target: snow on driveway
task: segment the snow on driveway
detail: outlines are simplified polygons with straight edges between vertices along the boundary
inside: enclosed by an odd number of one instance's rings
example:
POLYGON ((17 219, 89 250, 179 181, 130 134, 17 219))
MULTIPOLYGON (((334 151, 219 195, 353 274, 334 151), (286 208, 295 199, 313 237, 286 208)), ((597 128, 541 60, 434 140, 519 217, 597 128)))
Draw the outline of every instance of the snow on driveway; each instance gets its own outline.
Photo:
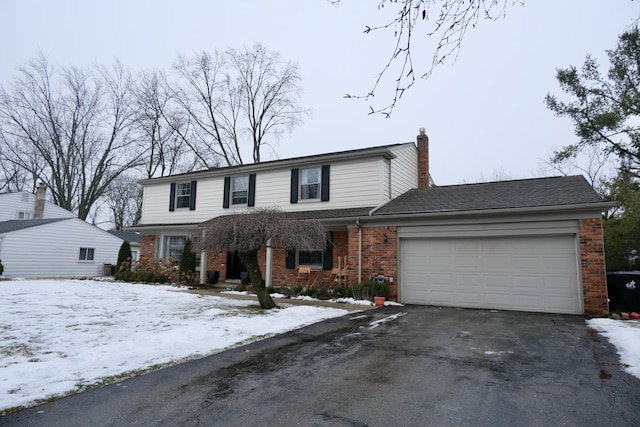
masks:
POLYGON ((596 318, 587 321, 587 325, 598 332, 609 340, 615 347, 620 358, 620 362, 624 365, 626 372, 640 379, 640 322, 637 320, 616 320, 608 318, 596 318))
POLYGON ((2 307, 0 314, 0 413, 10 408, 32 406, 42 400, 71 393, 122 375, 210 354, 241 344, 301 327, 322 320, 347 314, 345 309, 308 306, 285 306, 279 310, 261 310, 256 302, 190 294, 170 286, 137 285, 89 280, 13 280, 0 282, 0 296, 2 307))

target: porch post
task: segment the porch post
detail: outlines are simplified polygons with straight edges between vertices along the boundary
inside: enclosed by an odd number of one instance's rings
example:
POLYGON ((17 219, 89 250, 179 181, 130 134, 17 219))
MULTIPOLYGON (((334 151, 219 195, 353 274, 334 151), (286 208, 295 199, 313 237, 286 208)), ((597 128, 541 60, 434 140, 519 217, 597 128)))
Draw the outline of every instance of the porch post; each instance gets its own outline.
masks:
MULTIPOLYGON (((200 282, 199 280, 200 285, 202 285, 206 284, 206 276, 207 260, 206 251, 202 249, 200 260, 201 258, 200 265, 200 282)), ((202 241, 204 242, 206 235, 206 230, 202 229, 202 241)))
POLYGON ((272 254, 271 239, 269 239, 267 243, 266 252, 266 265, 265 280, 265 284, 267 288, 272 286, 272 254))

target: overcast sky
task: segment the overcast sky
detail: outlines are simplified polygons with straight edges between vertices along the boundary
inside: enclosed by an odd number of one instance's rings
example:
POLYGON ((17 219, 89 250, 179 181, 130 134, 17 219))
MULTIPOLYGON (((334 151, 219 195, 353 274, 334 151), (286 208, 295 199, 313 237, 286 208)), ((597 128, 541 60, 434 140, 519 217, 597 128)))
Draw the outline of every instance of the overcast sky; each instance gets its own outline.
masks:
MULTIPOLYGON (((420 81, 401 100, 390 118, 368 114, 368 103, 342 98, 347 93, 367 93, 386 60, 393 42, 391 33, 363 34, 364 27, 383 24, 390 20, 395 9, 377 9, 378 1, 343 0, 336 8, 325 0, 255 0, 233 1, 197 0, 0 0, 0 84, 5 85, 16 77, 16 68, 42 51, 55 66, 86 66, 95 62, 110 65, 116 58, 133 71, 156 68, 168 69, 177 55, 250 45, 257 41, 300 65, 304 95, 301 103, 313 113, 303 124, 274 145, 279 158, 284 158, 412 141, 423 126, 430 138, 431 172, 437 185, 473 182, 499 175, 516 179, 541 175, 540 168, 553 149, 576 141, 570 121, 554 117, 543 102, 547 93, 562 94, 555 79, 555 69, 581 65, 588 53, 601 60, 603 71, 608 67, 605 50, 616 47, 617 38, 640 14, 640 1, 623 0, 528 0, 524 6, 509 7, 505 20, 481 21, 477 27, 468 31, 456 63, 440 66, 430 80, 420 81)), ((414 40, 414 52, 423 68, 428 67, 434 42, 414 40)), ((391 93, 378 92, 380 102, 391 93)), ((426 32, 426 28, 418 28, 417 34, 426 32)))

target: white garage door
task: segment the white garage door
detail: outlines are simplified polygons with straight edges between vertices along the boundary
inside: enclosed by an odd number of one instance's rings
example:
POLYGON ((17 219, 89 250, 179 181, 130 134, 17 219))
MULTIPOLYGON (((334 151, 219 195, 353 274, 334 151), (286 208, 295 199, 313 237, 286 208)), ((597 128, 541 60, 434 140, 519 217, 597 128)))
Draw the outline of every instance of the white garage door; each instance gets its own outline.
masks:
POLYGON ((581 296, 578 274, 575 236, 553 236, 450 238, 401 239, 401 280, 400 299, 402 303, 451 306, 460 307, 577 314, 582 313, 581 296))

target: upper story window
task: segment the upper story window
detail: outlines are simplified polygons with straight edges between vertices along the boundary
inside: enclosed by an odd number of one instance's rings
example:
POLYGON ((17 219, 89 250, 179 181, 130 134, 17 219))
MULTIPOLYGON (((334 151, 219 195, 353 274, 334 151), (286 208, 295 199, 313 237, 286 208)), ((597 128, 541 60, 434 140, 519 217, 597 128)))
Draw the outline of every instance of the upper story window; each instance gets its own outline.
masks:
POLYGON ((239 205, 237 204, 246 205, 248 198, 249 176, 243 176, 241 177, 236 177, 232 178, 231 183, 231 203, 234 205, 239 205))
POLYGON ((178 183, 176 189, 176 208, 185 208, 189 207, 190 201, 191 191, 191 187, 190 183, 178 183))
POLYGON ((94 259, 94 255, 95 249, 93 248, 80 248, 79 253, 79 260, 82 261, 93 261, 94 259))
POLYGON ((171 183, 170 188, 170 196, 169 211, 173 211, 177 208, 187 208, 190 210, 195 210, 196 193, 197 181, 189 181, 191 182, 171 183))
POLYGON ((255 206, 255 196, 256 174, 248 174, 250 175, 231 177, 225 177, 224 182, 223 204, 223 208, 228 208, 231 206, 244 206, 251 207, 255 206))
POLYGON ((17 218, 19 220, 26 220, 31 219, 31 213, 29 212, 24 212, 20 211, 19 213, 18 211, 17 218))
POLYGON ((318 200, 324 202, 329 200, 330 174, 330 165, 324 165, 316 167, 296 169, 291 169, 291 192, 290 203, 297 203, 301 200, 310 200, 308 201, 318 200))
POLYGON ((302 169, 300 171, 300 200, 318 199, 320 196, 320 187, 321 167, 316 168, 302 169))

